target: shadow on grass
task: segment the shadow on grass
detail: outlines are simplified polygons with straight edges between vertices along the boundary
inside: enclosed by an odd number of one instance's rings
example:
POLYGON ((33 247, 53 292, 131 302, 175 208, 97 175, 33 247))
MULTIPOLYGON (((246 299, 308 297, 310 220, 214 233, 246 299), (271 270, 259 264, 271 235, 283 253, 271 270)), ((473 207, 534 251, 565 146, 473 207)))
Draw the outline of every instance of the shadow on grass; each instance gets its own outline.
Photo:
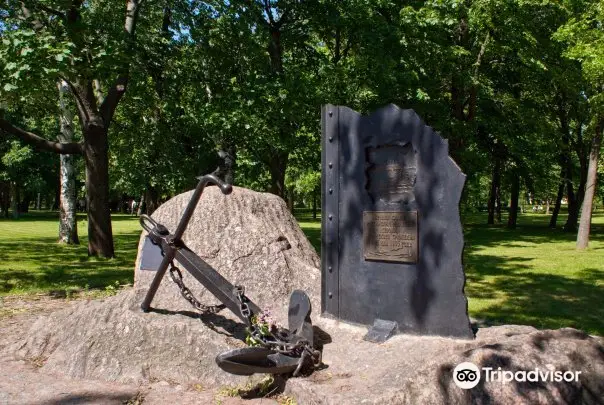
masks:
POLYGON ((321 249, 321 231, 320 229, 304 227, 303 223, 302 225, 301 223, 301 227, 306 236, 319 255, 320 255, 321 249))
MULTIPOLYGON (((464 236, 466 243, 465 250, 471 252, 472 248, 499 246, 507 246, 512 247, 515 243, 522 242, 542 243, 547 242, 576 242, 576 232, 566 232, 562 230, 563 218, 558 221, 558 228, 554 229, 549 229, 549 216, 545 215, 524 215, 519 217, 517 229, 512 230, 508 229, 504 224, 494 225, 486 225, 486 215, 479 214, 468 217, 464 223, 464 236)), ((604 225, 601 224, 602 220, 602 215, 598 213, 598 223, 592 223, 590 235, 590 241, 604 242, 604 225)))
MULTIPOLYGON (((59 211, 41 210, 39 211, 31 210, 27 213, 23 213, 16 219, 12 217, 6 218, 0 215, 0 223, 3 222, 9 223, 13 222, 16 224, 23 221, 50 222, 58 222, 59 218, 59 211)), ((139 218, 129 214, 117 213, 112 213, 111 218, 112 222, 121 221, 128 221, 139 218)), ((77 218, 78 222, 87 220, 87 214, 82 212, 77 212, 77 218)))
POLYGON ((604 285, 600 284, 602 277, 601 269, 589 268, 580 270, 578 277, 568 277, 557 274, 542 274, 528 271, 529 266, 522 263, 530 259, 515 257, 504 258, 488 255, 480 255, 480 262, 468 267, 467 275, 466 294, 471 298, 493 300, 483 307, 471 312, 474 317, 485 320, 486 325, 509 324, 521 324, 530 325, 543 329, 555 329, 563 327, 572 327, 583 330, 591 334, 604 335, 604 308, 601 304, 604 293, 604 285))
POLYGON ((0 258, 5 265, 0 264, 0 293, 34 290, 45 290, 58 288, 69 289, 102 288, 116 283, 125 284, 133 282, 133 266, 136 256, 140 233, 123 233, 114 236, 116 258, 112 259, 91 258, 87 257, 87 239, 83 238, 80 245, 64 245, 56 243, 56 238, 21 238, 0 243, 2 254, 0 258))
POLYGON ((295 214, 295 217, 301 228, 310 242, 320 256, 321 250, 321 217, 320 210, 316 219, 312 219, 312 214, 310 210, 306 210, 306 211, 298 209, 295 214))
POLYGON ((601 217, 592 227, 590 239, 593 243, 583 257, 592 259, 581 262, 580 256, 567 257, 573 250, 576 234, 548 228, 549 215, 526 215, 521 218, 517 229, 511 231, 504 226, 487 226, 484 215, 469 219, 464 228, 465 245, 464 258, 467 280, 465 291, 471 302, 471 315, 484 320, 486 324, 527 324, 540 328, 576 327, 593 334, 604 335, 604 307, 601 303, 604 296, 604 265, 600 268, 594 267, 594 258, 601 256, 604 239, 604 228, 601 217), (558 265, 556 271, 544 271, 532 263, 537 257, 543 263, 554 263, 558 265), (500 255, 491 254, 491 249, 497 249, 500 255), (540 244, 550 244, 541 251, 540 244), (526 252, 527 257, 517 257, 526 252), (538 254, 550 255, 554 257, 542 256, 538 254))

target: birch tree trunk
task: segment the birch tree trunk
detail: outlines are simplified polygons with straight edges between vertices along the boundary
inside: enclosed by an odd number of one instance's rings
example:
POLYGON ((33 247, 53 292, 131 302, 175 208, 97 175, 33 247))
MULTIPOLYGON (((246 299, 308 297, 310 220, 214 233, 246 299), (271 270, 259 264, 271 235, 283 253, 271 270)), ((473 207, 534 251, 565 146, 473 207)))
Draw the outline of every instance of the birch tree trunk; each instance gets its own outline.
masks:
POLYGON ((520 176, 516 171, 513 175, 511 191, 511 199, 509 207, 508 223, 507 226, 510 229, 515 229, 517 225, 517 218, 520 187, 520 176))
MULTIPOLYGON (((137 207, 136 214, 136 216, 140 216, 145 213, 144 212, 143 210, 145 203, 145 196, 146 192, 143 192, 141 196, 139 201, 140 201, 137 207)), ((134 212, 133 213, 134 215, 134 212)))
MULTIPOLYGON (((77 231, 76 202, 75 177, 74 155, 60 154, 60 199, 59 210, 60 214, 59 233, 59 243, 79 244, 79 239, 77 231)), ((69 92, 69 87, 65 81, 58 82, 60 115, 60 134, 58 138, 59 142, 72 142, 74 133, 73 124, 73 114, 67 103, 65 95, 69 92)))
POLYGON ((588 247, 589 238, 594 197, 595 193, 597 177, 597 169, 602 139, 602 135, 604 131, 604 120, 601 120, 596 129, 596 133, 592 143, 589 160, 586 187, 582 208, 580 224, 577 236, 577 243, 576 247, 580 250, 588 247))

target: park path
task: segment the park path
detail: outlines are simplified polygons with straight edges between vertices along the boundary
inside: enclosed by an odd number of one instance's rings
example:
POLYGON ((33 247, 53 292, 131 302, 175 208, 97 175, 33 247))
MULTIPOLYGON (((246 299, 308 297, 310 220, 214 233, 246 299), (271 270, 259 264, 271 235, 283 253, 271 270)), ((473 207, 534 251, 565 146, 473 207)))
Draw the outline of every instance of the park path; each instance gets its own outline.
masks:
POLYGON ((56 299, 46 295, 24 297, 16 296, 0 297, 0 405, 67 405, 84 404, 123 405, 153 405, 176 404, 183 405, 206 404, 237 405, 247 404, 256 405, 274 405, 280 403, 273 399, 265 398, 245 399, 227 396, 224 392, 216 389, 205 389, 199 386, 191 387, 173 384, 163 381, 140 385, 78 379, 70 378, 60 375, 52 375, 40 372, 35 360, 27 361, 14 359, 6 349, 21 339, 38 317, 73 304, 76 300, 56 299))

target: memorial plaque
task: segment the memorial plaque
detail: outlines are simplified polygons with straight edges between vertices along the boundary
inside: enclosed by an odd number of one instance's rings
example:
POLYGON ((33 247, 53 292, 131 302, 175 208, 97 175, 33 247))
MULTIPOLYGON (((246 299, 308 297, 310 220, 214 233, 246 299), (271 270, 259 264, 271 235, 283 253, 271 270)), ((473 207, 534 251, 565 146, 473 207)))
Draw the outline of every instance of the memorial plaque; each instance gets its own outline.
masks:
POLYGON ((416 263, 418 254, 417 231, 417 211, 401 212, 365 211, 363 214, 363 239, 364 243, 363 250, 365 260, 388 261, 406 263, 416 263))
POLYGON ((391 329, 397 333, 473 338, 464 292, 465 276, 462 264, 463 236, 459 212, 459 202, 466 177, 449 156, 448 143, 412 110, 404 110, 391 104, 368 115, 362 115, 347 107, 327 105, 322 110, 322 208, 321 250, 322 270, 322 313, 342 321, 367 325, 397 325, 391 329))

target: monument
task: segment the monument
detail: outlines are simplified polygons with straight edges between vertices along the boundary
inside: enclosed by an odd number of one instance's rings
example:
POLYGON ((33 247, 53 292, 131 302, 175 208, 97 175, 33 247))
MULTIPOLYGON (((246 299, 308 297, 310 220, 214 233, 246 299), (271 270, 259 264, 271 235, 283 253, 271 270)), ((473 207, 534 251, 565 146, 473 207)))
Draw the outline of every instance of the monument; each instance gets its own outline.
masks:
MULTIPOLYGON (((604 340, 575 329, 540 330, 524 325, 481 326, 472 342, 463 289, 465 280, 461 260, 463 241, 457 206, 465 177, 449 157, 446 141, 424 124, 414 112, 391 105, 364 117, 347 108, 327 105, 323 110, 323 242, 322 273, 319 258, 283 201, 275 195, 235 187, 227 197, 216 187, 208 187, 191 217, 177 256, 188 262, 193 251, 198 258, 192 272, 185 268, 181 279, 203 307, 213 307, 221 301, 194 274, 202 273, 247 287, 246 294, 262 308, 271 307, 272 317, 281 324, 293 314, 285 304, 295 290, 305 290, 314 309, 321 307, 324 314, 313 326, 312 341, 324 349, 321 366, 304 378, 274 379, 285 383, 284 393, 302 404, 469 404, 473 403, 596 404, 604 397, 604 340), (578 381, 523 380, 504 382, 480 378, 472 389, 461 387, 455 370, 466 361, 482 369, 527 374, 529 370, 582 372, 578 381), (373 326, 364 342, 365 328, 343 326, 339 320, 373 326), (415 334, 394 336, 383 344, 373 344, 394 332, 415 334), (202 260, 218 272, 204 271, 199 264, 202 260), (425 334, 462 338, 454 339, 425 334)), ((32 381, 43 385, 47 374, 136 384, 136 401, 152 402, 154 388, 172 386, 192 399, 190 403, 202 403, 199 390, 223 390, 226 384, 249 386, 249 378, 225 372, 214 359, 217 353, 229 352, 220 361, 242 360, 240 353, 251 353, 244 342, 246 323, 234 311, 192 311, 190 299, 183 299, 181 286, 167 280, 158 286, 151 312, 140 311, 164 256, 148 240, 146 232, 141 235, 134 287, 102 300, 83 301, 38 319, 27 333, 15 337, 1 352, 37 366, 25 382, 8 370, 0 380, 0 398, 6 386, 29 394, 32 381)), ((155 211, 152 218, 170 231, 176 230, 195 192, 190 191, 174 197, 155 211)), ((91 398, 89 390, 65 392, 62 387, 52 403, 69 398, 91 398)), ((172 242, 161 228, 153 226, 162 242, 172 242)), ((253 351, 262 355, 254 358, 271 360, 263 351, 253 351)), ((174 399, 160 402, 184 403, 174 399)))
POLYGON ((459 214, 459 201, 466 177, 448 154, 448 143, 421 120, 413 110, 403 110, 391 104, 365 117, 345 106, 325 105, 322 112, 322 310, 325 315, 353 323, 374 326, 366 338, 370 340, 384 340, 393 332, 466 338, 473 338, 467 311, 467 301, 463 293, 465 278, 462 263, 463 237, 459 214))

